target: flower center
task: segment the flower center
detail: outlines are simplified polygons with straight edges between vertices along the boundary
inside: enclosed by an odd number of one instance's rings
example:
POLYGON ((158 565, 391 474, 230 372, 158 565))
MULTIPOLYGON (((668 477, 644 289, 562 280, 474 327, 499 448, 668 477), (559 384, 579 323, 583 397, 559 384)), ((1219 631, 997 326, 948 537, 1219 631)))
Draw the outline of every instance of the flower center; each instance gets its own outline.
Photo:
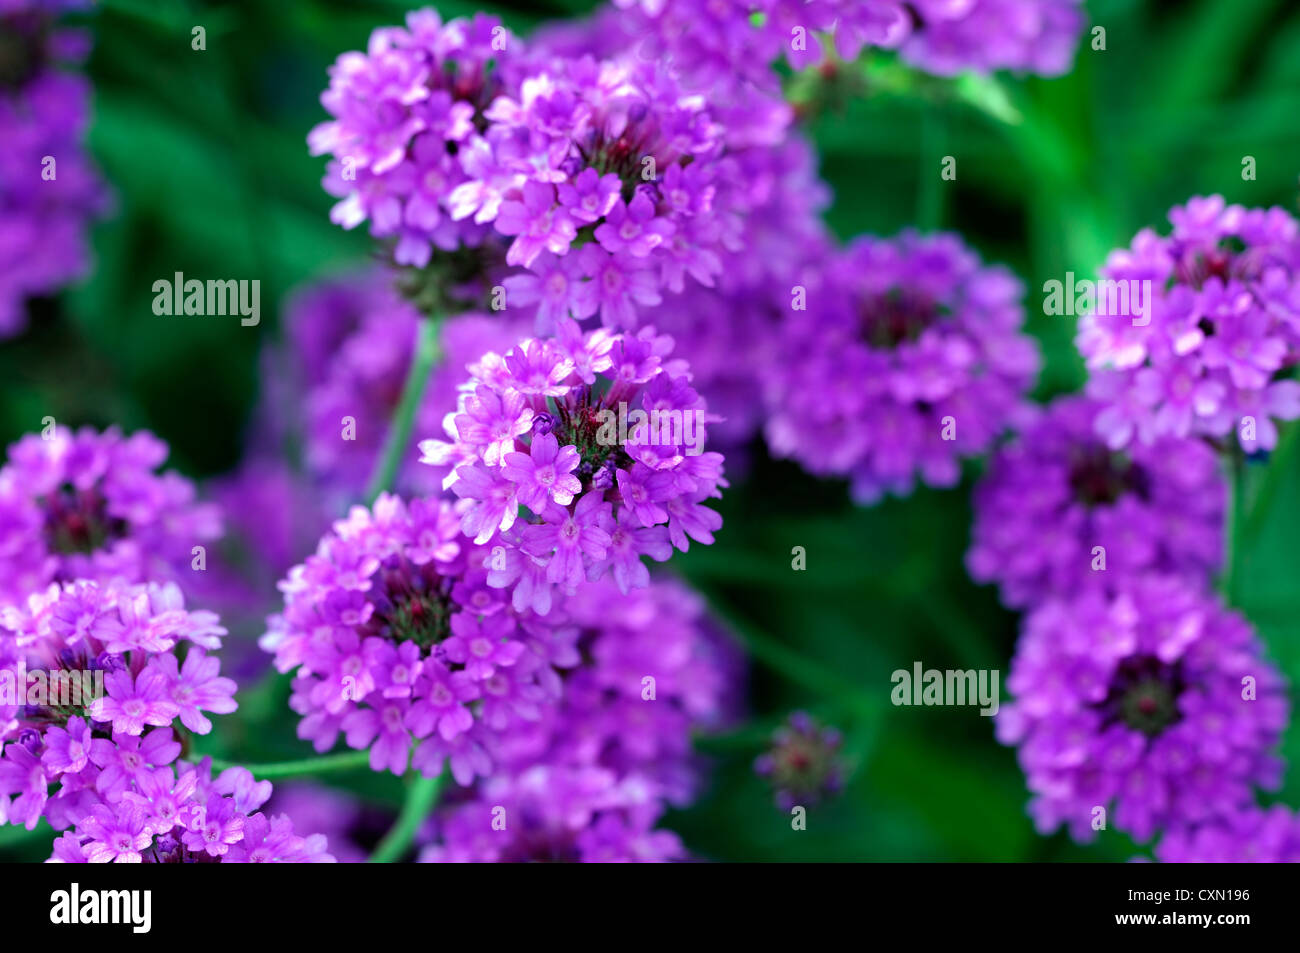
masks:
POLYGON ((1148 494, 1148 479, 1145 470, 1123 455, 1114 453, 1100 445, 1091 445, 1078 452, 1073 460, 1069 475, 1069 482, 1074 498, 1086 506, 1111 504, 1127 493, 1136 493, 1145 500, 1148 494))
POLYGON ((44 537, 49 550, 64 554, 77 553, 88 554, 103 548, 106 544, 127 536, 128 525, 125 521, 108 515, 106 501, 96 488, 80 491, 66 483, 56 491, 37 502, 45 509, 44 537))
POLYGON ((29 13, 0 18, 0 90, 17 90, 24 86, 44 68, 44 54, 46 47, 44 20, 38 15, 29 13))
POLYGON ((1126 660, 1120 665, 1111 681, 1106 698, 1099 705, 1105 724, 1120 722, 1150 738, 1157 736, 1181 718, 1177 701, 1185 686, 1180 663, 1168 664, 1153 656, 1141 656, 1126 660))
POLYGON ((371 595, 375 609, 365 628, 365 634, 386 638, 397 643, 414 642, 426 651, 445 640, 450 633, 450 618, 457 608, 450 598, 450 584, 432 569, 432 563, 421 568, 396 555, 390 557, 375 578, 377 583, 371 595))
POLYGON ((895 288, 884 294, 871 296, 858 303, 859 330, 862 338, 871 347, 881 350, 895 350, 903 343, 917 340, 926 329, 934 325, 946 315, 946 309, 919 293, 905 289, 895 288))

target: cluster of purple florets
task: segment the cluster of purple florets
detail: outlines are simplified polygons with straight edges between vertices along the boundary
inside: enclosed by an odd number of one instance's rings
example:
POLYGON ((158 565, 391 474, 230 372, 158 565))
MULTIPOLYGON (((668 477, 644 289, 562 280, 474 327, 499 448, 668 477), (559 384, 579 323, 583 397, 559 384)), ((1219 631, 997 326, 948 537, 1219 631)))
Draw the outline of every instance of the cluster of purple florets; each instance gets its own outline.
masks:
POLYGON ((721 454, 704 451, 708 414, 681 362, 671 360, 672 340, 647 328, 634 335, 596 331, 584 334, 567 321, 556 339, 528 339, 501 355, 489 353, 475 366, 459 412, 447 417, 448 441, 427 440, 420 444, 428 463, 454 466, 447 486, 466 503, 460 524, 464 534, 500 555, 489 583, 513 590, 515 604, 546 614, 555 588, 570 594, 582 583, 609 573, 623 592, 648 584, 648 572, 641 557, 664 561, 674 549, 686 551, 692 539, 710 545, 722 518, 705 504, 725 485, 721 454))
POLYGON ((1154 856, 1169 861, 1277 860, 1295 855, 1293 823, 1286 808, 1259 809, 1255 791, 1277 788, 1282 767, 1275 752, 1288 715, 1286 687, 1247 620, 1223 607, 1211 587, 1224 558, 1228 487, 1222 470, 1235 458, 1277 445, 1276 421, 1300 416, 1300 385, 1287 376, 1300 355, 1300 243, 1295 220, 1281 209, 1243 209, 1216 197, 1193 199, 1170 213, 1174 231, 1166 239, 1147 229, 1110 256, 1090 306, 1082 313, 1077 341, 1091 372, 1086 396, 1065 397, 1021 416, 1018 436, 996 453, 975 495, 976 513, 968 566, 975 579, 999 583, 1006 604, 1029 611, 1007 684, 1015 699, 997 714, 998 739, 1017 747, 1032 795, 1029 811, 1044 834, 1063 826, 1082 842, 1113 825, 1145 842, 1159 835, 1154 856))
POLYGON ((409 503, 385 493, 370 510, 358 506, 321 541, 316 550, 281 583, 286 605, 261 641, 281 671, 296 671, 291 707, 302 716, 298 734, 323 752, 333 746, 341 732, 350 747, 369 750, 372 768, 403 774, 409 764, 432 778, 449 762, 452 774, 462 786, 491 770, 493 751, 501 735, 519 730, 519 723, 535 720, 560 694, 559 668, 577 663, 570 633, 510 604, 509 594, 489 585, 493 554, 460 534, 461 516, 447 500, 417 499, 409 503))
POLYGON ((871 503, 887 492, 907 494, 919 475, 931 486, 951 486, 959 479, 961 458, 985 451, 1010 422, 1038 370, 1039 356, 1032 339, 1023 333, 1022 286, 1006 269, 984 267, 955 235, 924 236, 907 231, 893 241, 862 237, 821 270, 817 286, 791 288, 790 309, 766 384, 768 446, 776 456, 795 458, 816 475, 848 477, 855 499, 871 503))
POLYGON ((703 4, 685 0, 614 0, 621 13, 604 17, 604 28, 646 41, 646 52, 673 58, 687 69, 720 77, 739 75, 756 82, 769 81, 765 68, 780 58, 797 71, 835 58, 853 62, 866 46, 899 50, 904 59, 930 72, 948 76, 962 70, 1015 70, 1055 76, 1069 69, 1085 19, 1078 0, 916 0, 907 3, 897 0, 732 0, 703 4))
POLYGON ((80 31, 60 24, 56 18, 66 12, 88 8, 89 3, 76 0, 8 0, 0 5, 0 140, 6 144, 0 152, 0 339, 20 332, 26 324, 26 298, 50 294, 84 273, 88 263, 86 233, 89 222, 106 210, 107 194, 83 146, 91 88, 84 77, 66 68, 85 58, 90 39, 80 31))
POLYGON ((197 501, 193 484, 172 471, 156 472, 167 457, 167 445, 146 431, 125 436, 115 429, 99 432, 86 427, 75 432, 52 424, 41 433, 28 435, 9 448, 7 460, 0 469, 0 605, 16 602, 54 582, 68 582, 79 579, 122 580, 127 582, 176 581, 187 589, 196 584, 195 560, 221 532, 221 518, 215 506, 197 501))
POLYGON ((1090 390, 1107 405, 1098 418, 1098 429, 1113 447, 1150 442, 1167 435, 1205 437, 1222 443, 1237 443, 1246 454, 1274 449, 1278 440, 1275 422, 1300 417, 1300 385, 1289 373, 1300 361, 1300 223, 1282 208, 1252 209, 1226 204, 1220 195, 1194 199, 1170 212, 1172 233, 1164 238, 1148 228, 1139 232, 1128 249, 1114 251, 1102 273, 1129 293, 1100 296, 1094 313, 1081 318, 1077 343, 1094 374, 1090 390))
POLYGON ((235 711, 235 682, 220 675, 219 661, 206 653, 219 648, 225 631, 211 612, 186 610, 178 587, 80 581, 50 587, 0 611, 0 759, 0 820, 33 829, 42 818, 63 835, 55 843, 53 861, 74 862, 297 861, 328 858, 322 840, 297 837, 287 818, 268 819, 254 812, 270 794, 270 783, 255 784, 249 772, 231 768, 213 782, 207 761, 196 766, 182 760, 189 735, 205 735, 213 729, 207 714, 235 711))
POLYGON ((686 805, 700 787, 700 767, 691 749, 691 731, 718 728, 733 710, 738 660, 724 637, 709 622, 701 600, 679 583, 659 582, 626 596, 607 581, 586 586, 563 603, 563 624, 577 633, 575 648, 586 662, 564 673, 563 700, 547 708, 543 717, 504 738, 498 750, 499 770, 441 811, 431 823, 420 859, 427 862, 508 861, 651 862, 687 859, 685 847, 673 832, 655 827, 667 807, 686 805))

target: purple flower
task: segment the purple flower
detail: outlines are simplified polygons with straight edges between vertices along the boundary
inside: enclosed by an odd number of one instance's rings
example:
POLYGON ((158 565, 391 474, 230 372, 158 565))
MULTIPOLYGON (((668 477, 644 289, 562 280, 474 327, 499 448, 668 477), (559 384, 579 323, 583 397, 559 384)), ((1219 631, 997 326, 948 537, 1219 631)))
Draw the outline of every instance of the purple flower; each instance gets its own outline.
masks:
POLYGON ((370 752, 373 769, 405 772, 412 743, 420 742, 414 767, 433 775, 449 757, 462 784, 491 767, 491 754, 503 734, 537 718, 559 693, 559 681, 545 650, 552 628, 526 608, 514 609, 504 591, 486 585, 493 552, 459 537, 455 510, 448 501, 418 500, 408 505, 385 493, 370 511, 356 506, 279 585, 285 596, 284 613, 269 620, 261 645, 274 654, 280 671, 296 670, 291 707, 302 716, 298 734, 325 752, 343 731, 348 746, 370 752))
POLYGON ((214 506, 196 503, 193 486, 174 472, 154 473, 167 456, 167 446, 145 431, 126 438, 113 428, 100 434, 88 428, 75 432, 58 427, 47 436, 31 434, 9 447, 7 464, 0 471, 0 605, 17 602, 50 584, 80 578, 134 582, 171 580, 190 584, 192 547, 212 541, 221 534, 220 516, 214 506))
POLYGON ((504 454, 502 474, 516 485, 519 503, 538 513, 543 512, 550 501, 566 507, 582 489, 581 481, 571 473, 581 461, 577 449, 571 446, 560 448, 557 439, 550 433, 533 435, 529 454, 511 452, 504 454))
POLYGON ((656 218, 656 211, 654 205, 643 192, 638 192, 629 205, 620 200, 610 209, 603 223, 595 229, 594 236, 606 250, 615 255, 625 252, 637 258, 645 258, 650 252, 673 234, 675 227, 671 221, 656 218))
POLYGON ((701 765, 691 756, 691 731, 722 728, 735 714, 739 653, 709 621, 699 597, 674 582, 657 582, 625 594, 606 581, 584 585, 559 606, 570 628, 583 632, 578 640, 555 643, 556 663, 567 667, 563 698, 501 741, 494 770, 461 799, 440 808, 429 824, 420 860, 429 862, 563 861, 570 862, 657 862, 687 859, 677 835, 658 827, 666 806, 688 804, 701 784, 701 765), (505 808, 505 829, 493 829, 498 806, 505 808))
POLYGON ((84 274, 89 268, 88 225, 108 212, 111 200, 84 146, 91 90, 85 77, 64 67, 77 65, 90 49, 86 33, 62 28, 53 18, 77 4, 7 0, 0 8, 0 29, 6 38, 6 69, 0 84, 0 139, 7 144, 0 157, 0 339, 20 332, 27 323, 25 298, 50 294, 84 274))
POLYGON ((502 355, 489 354, 470 368, 473 378, 464 388, 464 406, 511 407, 506 420, 546 418, 543 431, 510 426, 510 444, 502 444, 496 428, 478 426, 461 413, 446 426, 451 444, 428 440, 420 444, 427 460, 465 459, 449 488, 463 500, 462 530, 493 553, 487 584, 513 587, 517 604, 549 612, 548 584, 570 593, 586 579, 598 578, 617 558, 619 584, 631 585, 647 577, 629 565, 635 551, 663 559, 662 534, 636 534, 621 513, 629 508, 642 528, 667 524, 667 538, 684 551, 690 539, 709 544, 722 520, 704 504, 724 488, 721 454, 704 452, 708 414, 683 362, 670 359, 672 340, 646 329, 633 336, 598 330, 584 335, 566 321, 555 340, 528 340, 502 355), (623 527, 616 554, 608 551, 615 526, 623 527), (519 503, 533 512, 520 518, 519 503))
POLYGON ((1233 433, 1245 453, 1274 449, 1277 437, 1275 421, 1300 418, 1300 383, 1281 377, 1300 360, 1300 224, 1282 208, 1250 209, 1228 204, 1218 195, 1194 198, 1169 213, 1174 230, 1165 238, 1146 228, 1135 237, 1130 248, 1117 250, 1110 255, 1102 276, 1123 294, 1099 293, 1096 310, 1081 317, 1076 342, 1092 373, 1089 392, 1108 405, 1097 420, 1098 432, 1116 449, 1137 440, 1147 444, 1165 435, 1224 439, 1233 433))
POLYGON ((1175 828, 1165 833, 1155 848, 1156 859, 1165 863, 1300 863, 1300 821, 1293 810, 1283 805, 1277 805, 1264 809, 1251 805, 1224 817, 1196 826, 1175 828))
POLYGON ((805 713, 795 712, 790 715, 787 725, 774 732, 769 750, 756 759, 754 769, 758 775, 767 779, 772 786, 777 805, 785 812, 798 805, 810 806, 841 790, 844 779, 844 766, 840 752, 842 737, 836 729, 822 726, 805 713))
POLYGON ((1146 570, 1181 574, 1198 585, 1216 569, 1222 557, 1222 522, 1226 492, 1213 452, 1200 441, 1166 436, 1151 446, 1136 443, 1125 452, 1109 450, 1093 429, 1100 405, 1084 397, 1063 397, 1054 402, 1023 427, 1014 442, 997 452, 975 492, 975 521, 967 564, 975 580, 1001 584, 1005 603, 1016 607, 1033 606, 1049 596, 1067 596, 1086 586, 1110 587, 1146 570))
POLYGON ((815 285, 796 288, 765 375, 768 446, 776 456, 794 458, 816 476, 848 476, 855 500, 870 504, 887 491, 904 496, 919 477, 929 485, 947 487, 959 480, 961 458, 986 451, 1020 405, 1040 365, 1036 345, 1022 330, 1021 284, 1003 268, 984 268, 956 235, 922 236, 909 231, 892 240, 861 237, 827 267, 815 285))
POLYGON ((180 707, 171 698, 171 686, 165 672, 159 668, 150 666, 133 679, 129 671, 111 672, 105 679, 107 695, 94 701, 89 707, 88 712, 96 721, 111 721, 115 731, 138 736, 146 725, 166 726, 180 713, 180 707))
POLYGON ((566 211, 556 205, 554 186, 548 183, 528 182, 523 186, 521 200, 503 202, 494 224, 497 230, 508 236, 517 236, 507 252, 507 264, 529 266, 543 249, 557 255, 565 255, 576 236, 576 228, 566 211))
POLYGON ((552 505, 541 514, 543 522, 525 528, 522 549, 535 558, 549 558, 547 579, 571 592, 583 579, 586 562, 599 562, 605 558, 610 536, 601 526, 610 516, 610 504, 604 502, 599 491, 584 494, 571 512, 562 506, 552 505))
POLYGON ((90 727, 85 719, 74 716, 68 720, 67 727, 53 726, 46 732, 43 741, 46 748, 41 758, 52 770, 61 773, 75 773, 81 771, 89 760, 92 741, 90 727))
POLYGON ((1063 826, 1081 843, 1095 836, 1093 821, 1099 807, 1108 811, 1108 823, 1143 842, 1160 829, 1199 824, 1228 816, 1253 800, 1253 786, 1274 787, 1280 778, 1281 762, 1271 753, 1287 720, 1288 708, 1283 680, 1263 656, 1250 626, 1183 579, 1150 575, 1132 577, 1116 596, 1087 589, 1074 598, 1049 599, 1028 616, 1006 686, 1015 698, 996 715, 998 740, 1016 747, 1033 796, 1028 809, 1041 833, 1063 826))
POLYGON ((619 200, 621 184, 618 176, 610 172, 601 176, 595 168, 588 167, 571 180, 558 186, 557 193, 559 201, 565 208, 570 218, 583 224, 589 224, 597 221, 609 214, 619 200))
POLYGON ((152 842, 152 835, 148 829, 144 813, 135 807, 116 811, 105 805, 99 805, 83 820, 83 830, 87 839, 83 844, 84 853, 89 863, 141 863, 142 851, 152 842))
POLYGON ((202 710, 223 714, 233 712, 238 707, 233 697, 237 687, 233 680, 219 676, 220 662, 215 658, 207 657, 201 649, 194 649, 187 653, 183 666, 179 671, 175 655, 159 656, 155 667, 165 676, 170 687, 170 698, 179 709, 179 718, 186 728, 198 734, 208 734, 212 728, 211 720, 201 714, 202 710))
POLYGON ((241 840, 246 818, 236 807, 232 799, 213 795, 204 803, 192 805, 189 810, 185 829, 181 839, 187 849, 195 853, 205 853, 211 857, 219 857, 227 853, 231 845, 241 840))

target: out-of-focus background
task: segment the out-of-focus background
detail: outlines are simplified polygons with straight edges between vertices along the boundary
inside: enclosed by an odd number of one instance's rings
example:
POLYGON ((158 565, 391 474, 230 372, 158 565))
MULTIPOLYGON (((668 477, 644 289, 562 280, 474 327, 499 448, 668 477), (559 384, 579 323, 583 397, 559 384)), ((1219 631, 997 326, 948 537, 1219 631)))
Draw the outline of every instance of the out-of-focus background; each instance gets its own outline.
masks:
MULTIPOLYGON (((260 385, 259 353, 276 336, 284 296, 312 280, 355 271, 373 252, 364 228, 348 233, 329 223, 322 160, 309 157, 304 137, 326 115, 317 101, 333 59, 420 4, 386 0, 258 0, 209 4, 171 0, 102 0, 84 21, 95 37, 88 71, 95 88, 89 146, 116 196, 116 210, 94 233, 95 268, 87 280, 56 298, 34 301, 28 332, 0 344, 0 436, 6 445, 53 415, 61 424, 149 428, 171 444, 171 465, 199 481, 229 472, 241 459, 260 385), (235 317, 159 317, 152 312, 153 281, 175 274, 261 280, 262 323, 244 328, 235 317), (206 28, 207 50, 191 50, 191 28, 206 28)), ((753 467, 719 505, 726 522, 715 546, 695 547, 672 564, 761 655, 750 660, 747 723, 701 747, 715 762, 712 784, 693 807, 665 819, 697 856, 720 860, 1123 860, 1138 851, 1124 836, 1108 831, 1091 848, 1037 835, 1023 809, 1028 795, 1013 753, 994 742, 991 721, 969 708, 893 708, 889 674, 918 660, 929 668, 1007 669, 1019 620, 964 574, 974 465, 959 488, 855 509, 843 484, 813 481, 792 464, 771 462, 755 443, 753 467), (767 733, 795 707, 842 728, 853 772, 842 796, 819 807, 808 831, 794 832, 750 767, 767 733), (806 547, 808 571, 791 572, 793 546, 806 547)), ((987 260, 1008 263, 1027 284, 1028 324, 1047 356, 1037 397, 1077 389, 1083 373, 1072 344, 1073 318, 1043 315, 1043 282, 1092 274, 1108 252, 1191 195, 1217 193, 1247 205, 1296 207, 1300 154, 1300 6, 1288 0, 1097 0, 1086 3, 1091 24, 1105 28, 1105 51, 1085 32, 1072 73, 1054 81, 999 75, 990 84, 941 81, 909 73, 886 54, 839 84, 840 102, 810 121, 824 177, 835 193, 828 220, 839 235, 892 234, 906 227, 957 229, 987 260), (957 181, 943 183, 937 173, 943 155, 957 158, 957 181), (1256 180, 1241 176, 1247 156, 1255 158, 1256 180)), ((1243 558, 1245 608, 1285 673, 1300 683, 1300 459, 1288 459, 1286 481, 1243 558)), ((213 748, 251 763, 305 755, 279 682, 241 679, 241 711, 220 719, 213 748)), ((444 17, 492 11, 525 37, 538 22, 591 10, 584 0, 521 0, 517 4, 437 2, 444 17)), ((358 771, 326 779, 380 807, 401 804, 398 779, 358 771)), ((41 859, 49 842, 7 827, 0 834, 0 859, 41 859)), ((1280 799, 1300 805, 1300 729, 1284 739, 1290 770, 1280 799)), ((248 626, 233 637, 251 642, 259 633, 248 626)))

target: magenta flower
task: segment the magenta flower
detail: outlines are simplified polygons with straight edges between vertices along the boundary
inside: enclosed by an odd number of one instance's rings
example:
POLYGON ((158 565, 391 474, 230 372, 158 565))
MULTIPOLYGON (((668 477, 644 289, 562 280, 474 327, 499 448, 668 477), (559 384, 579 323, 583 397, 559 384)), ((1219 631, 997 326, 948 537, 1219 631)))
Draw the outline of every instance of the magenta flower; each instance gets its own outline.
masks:
POLYGON ((83 820, 83 830, 87 839, 82 846, 87 861, 93 863, 141 863, 142 852, 152 841, 143 812, 134 808, 115 812, 106 805, 99 805, 83 820))
POLYGON ((559 256, 567 253, 577 234, 575 224, 565 210, 556 206, 554 186, 546 183, 528 182, 523 187, 521 201, 503 201, 494 224, 497 230, 508 236, 517 236, 510 246, 506 258, 508 264, 529 266, 543 249, 559 256))
POLYGON ((1095 312, 1081 317, 1076 342, 1092 373, 1088 392, 1107 405, 1097 420, 1098 431, 1114 449, 1136 440, 1148 444, 1166 435, 1224 440, 1233 436, 1246 453, 1273 449, 1277 441, 1276 421, 1300 418, 1300 384, 1283 376, 1300 361, 1300 224, 1282 208, 1252 209, 1226 204, 1222 196, 1196 197, 1169 212, 1173 230, 1167 237, 1144 228, 1129 247, 1111 253, 1102 276, 1128 294, 1099 294, 1095 312))
POLYGON ((115 731, 133 735, 141 734, 145 725, 166 726, 180 713, 180 707, 172 698, 171 685, 164 671, 156 667, 149 667, 133 679, 128 671, 111 672, 105 679, 106 696, 93 701, 87 710, 96 721, 111 721, 115 731))
POLYGON ((511 452, 504 454, 502 474, 516 486, 519 503, 538 513, 542 512, 550 501, 566 507, 582 489, 581 482, 572 472, 580 464, 580 456, 576 448, 568 446, 561 449, 556 438, 549 433, 536 435, 531 442, 529 454, 511 452))
POLYGON ((487 578, 488 585, 512 587, 517 605, 548 613, 552 585, 569 594, 586 579, 599 578, 617 557, 619 585, 632 585, 648 578, 629 564, 634 552, 662 560, 664 537, 684 551, 692 540, 709 544, 722 519, 704 504, 723 488, 722 455, 703 451, 709 415, 682 361, 671 360, 672 340, 646 328, 633 337, 599 330, 584 335, 570 322, 563 323, 555 340, 527 340, 503 355, 489 354, 469 369, 475 375, 465 389, 465 402, 484 402, 490 392, 503 404, 523 399, 534 425, 505 450, 489 430, 462 426, 458 414, 446 426, 450 443, 426 439, 420 445, 426 460, 464 459, 473 461, 456 469, 450 489, 465 501, 461 530, 494 553, 487 578), (666 524, 666 534, 637 534, 634 525, 619 514, 628 508, 642 529, 666 524), (615 526, 621 527, 616 556, 609 552, 615 526), (499 466, 486 462, 487 454, 500 455, 499 466), (519 503, 533 512, 519 517, 519 503))

